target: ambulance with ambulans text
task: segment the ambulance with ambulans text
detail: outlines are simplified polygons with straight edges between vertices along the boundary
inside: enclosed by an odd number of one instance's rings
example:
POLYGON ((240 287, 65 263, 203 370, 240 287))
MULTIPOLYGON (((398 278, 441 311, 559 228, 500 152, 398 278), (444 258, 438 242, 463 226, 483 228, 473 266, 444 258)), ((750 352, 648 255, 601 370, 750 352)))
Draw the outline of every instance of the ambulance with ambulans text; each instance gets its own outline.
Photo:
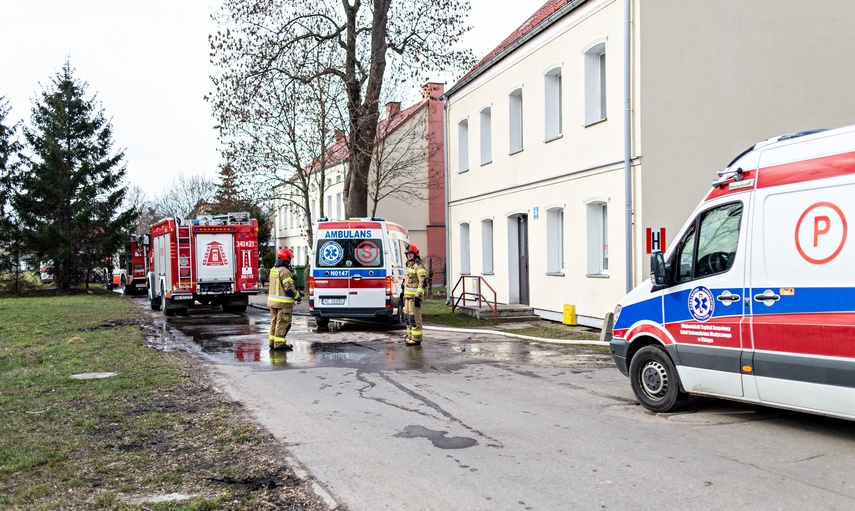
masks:
POLYGON ((340 221, 320 219, 314 233, 312 269, 308 286, 309 310, 319 326, 327 326, 331 318, 348 318, 381 319, 391 323, 400 323, 403 316, 403 287, 406 257, 404 253, 409 242, 408 231, 401 225, 376 217, 340 221))
POLYGON ((201 216, 193 220, 185 220, 178 218, 165 218, 150 227, 151 241, 148 278, 148 292, 152 310, 162 310, 166 316, 187 314, 189 308, 196 306, 221 306, 224 312, 240 313, 246 310, 250 296, 258 293, 258 223, 246 212, 201 216))
POLYGON ((651 277, 629 293, 616 307, 610 349, 619 371, 628 376, 636 397, 649 411, 666 412, 678 409, 688 395, 711 396, 855 420, 855 239, 850 240, 849 225, 855 221, 855 126, 838 129, 806 132, 782 136, 759 143, 737 156, 718 176, 708 194, 688 220, 665 255, 655 251, 651 257, 651 277))

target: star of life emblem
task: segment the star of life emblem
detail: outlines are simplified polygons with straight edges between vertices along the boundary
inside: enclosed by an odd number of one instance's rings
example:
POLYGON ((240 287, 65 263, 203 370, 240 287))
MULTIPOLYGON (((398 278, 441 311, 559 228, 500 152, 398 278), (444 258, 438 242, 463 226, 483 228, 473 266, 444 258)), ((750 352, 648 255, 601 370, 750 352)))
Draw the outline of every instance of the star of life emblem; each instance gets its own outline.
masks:
POLYGON ((334 241, 328 241, 322 245, 320 252, 320 256, 323 263, 328 266, 332 266, 338 263, 343 257, 343 250, 340 244, 334 241))
POLYGON ((710 319, 713 314, 715 306, 713 295, 709 289, 703 286, 693 288, 689 295, 688 304, 689 311, 693 318, 700 322, 704 322, 710 319))

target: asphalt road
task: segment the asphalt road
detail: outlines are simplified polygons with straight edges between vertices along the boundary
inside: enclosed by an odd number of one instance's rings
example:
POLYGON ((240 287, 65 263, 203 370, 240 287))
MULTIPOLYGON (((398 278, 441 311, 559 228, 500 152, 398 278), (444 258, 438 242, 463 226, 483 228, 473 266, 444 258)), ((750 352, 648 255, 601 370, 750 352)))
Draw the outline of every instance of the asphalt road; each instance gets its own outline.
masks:
POLYGON ((711 399, 693 399, 685 413, 656 416, 636 404, 627 379, 614 368, 608 356, 568 347, 504 339, 500 337, 426 330, 424 345, 410 349, 401 343, 402 330, 359 324, 343 324, 330 331, 317 331, 311 318, 297 315, 289 339, 296 349, 281 357, 266 350, 267 312, 251 309, 244 315, 194 310, 189 317, 166 318, 153 313, 158 329, 150 340, 157 348, 193 350, 209 362, 220 387, 245 405, 292 452, 292 463, 315 481, 331 499, 351 510, 674 509, 852 509, 855 505, 855 429, 851 422, 711 399))

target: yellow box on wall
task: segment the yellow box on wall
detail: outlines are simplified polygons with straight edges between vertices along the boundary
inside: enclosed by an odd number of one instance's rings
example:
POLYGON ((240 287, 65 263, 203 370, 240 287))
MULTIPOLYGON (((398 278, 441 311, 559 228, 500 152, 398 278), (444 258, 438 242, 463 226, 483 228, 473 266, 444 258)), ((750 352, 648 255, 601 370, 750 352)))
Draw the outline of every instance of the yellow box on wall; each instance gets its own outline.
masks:
POLYGON ((568 325, 576 325, 576 316, 575 305, 569 304, 564 304, 562 323, 568 325))

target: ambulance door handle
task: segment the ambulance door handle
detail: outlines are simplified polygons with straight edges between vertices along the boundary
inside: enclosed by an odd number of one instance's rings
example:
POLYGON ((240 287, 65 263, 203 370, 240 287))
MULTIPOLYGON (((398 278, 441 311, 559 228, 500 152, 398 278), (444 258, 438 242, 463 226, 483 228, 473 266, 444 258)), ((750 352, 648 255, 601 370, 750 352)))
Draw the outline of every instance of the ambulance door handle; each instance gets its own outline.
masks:
POLYGON ((721 302, 725 305, 728 305, 733 302, 739 301, 743 298, 739 295, 730 293, 731 292, 727 290, 717 296, 717 300, 721 302))
POLYGON ((764 302, 764 305, 770 306, 780 299, 779 295, 770 290, 767 290, 763 293, 754 295, 754 301, 764 302))
POLYGON ((362 276, 358 274, 357 274, 350 277, 354 280, 361 280, 362 276))

